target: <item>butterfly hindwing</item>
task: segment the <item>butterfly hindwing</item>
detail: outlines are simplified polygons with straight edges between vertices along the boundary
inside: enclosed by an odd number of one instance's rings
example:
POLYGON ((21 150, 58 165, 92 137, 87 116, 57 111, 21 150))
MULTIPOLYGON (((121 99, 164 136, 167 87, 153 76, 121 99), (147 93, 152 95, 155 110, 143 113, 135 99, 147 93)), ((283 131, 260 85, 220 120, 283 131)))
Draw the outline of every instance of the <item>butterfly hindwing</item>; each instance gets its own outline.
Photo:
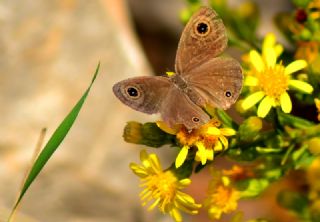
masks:
POLYGON ((182 124, 189 129, 197 128, 202 125, 209 121, 209 116, 198 106, 192 102, 188 96, 175 86, 172 86, 169 91, 166 98, 163 100, 160 111, 161 115, 163 119, 168 125, 172 127, 176 124, 182 124))
POLYGON ((185 80, 190 88, 199 94, 201 98, 202 104, 197 104, 203 107, 208 104, 215 107, 224 109, 228 109, 237 99, 241 91, 243 78, 242 71, 240 64, 234 59, 230 58, 225 58, 217 57, 219 58, 214 58, 194 69, 185 76, 184 75, 185 80))

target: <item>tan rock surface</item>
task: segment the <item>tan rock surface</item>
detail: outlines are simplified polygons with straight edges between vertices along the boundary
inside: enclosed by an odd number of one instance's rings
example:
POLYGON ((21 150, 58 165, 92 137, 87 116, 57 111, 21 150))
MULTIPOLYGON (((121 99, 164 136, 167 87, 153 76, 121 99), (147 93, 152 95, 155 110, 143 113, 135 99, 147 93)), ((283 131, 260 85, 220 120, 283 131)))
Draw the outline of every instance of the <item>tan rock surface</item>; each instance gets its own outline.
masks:
MULTIPOLYGON (((129 162, 138 161, 138 150, 136 146, 128 145, 122 141, 122 130, 126 121, 133 119, 137 120, 150 119, 145 115, 132 111, 120 103, 114 96, 111 89, 115 82, 131 76, 152 74, 137 42, 128 17, 125 2, 108 0, 100 1, 68 0, 28 0, 24 1, 12 0, 0 2, 0 107, 1 122, 0 127, 0 201, 0 221, 5 221, 6 216, 14 202, 26 169, 29 165, 41 128, 48 127, 46 142, 60 122, 80 97, 89 83, 98 61, 101 61, 101 71, 87 100, 68 136, 30 189, 22 202, 19 211, 36 221, 95 221, 143 221, 143 217, 138 199, 138 181, 128 168, 129 162)), ((18 215, 15 221, 34 221, 18 215)))

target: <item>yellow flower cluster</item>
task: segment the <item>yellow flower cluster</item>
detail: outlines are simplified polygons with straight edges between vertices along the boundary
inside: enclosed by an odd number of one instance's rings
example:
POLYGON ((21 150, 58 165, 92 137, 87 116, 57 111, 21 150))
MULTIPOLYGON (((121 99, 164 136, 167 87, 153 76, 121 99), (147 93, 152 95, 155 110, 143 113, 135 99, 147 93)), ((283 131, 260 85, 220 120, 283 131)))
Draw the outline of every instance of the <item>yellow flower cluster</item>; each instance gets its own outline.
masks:
MULTIPOLYGON (((180 210, 192 215, 197 214, 202 205, 195 203, 194 199, 189 195, 180 191, 191 183, 191 179, 183 179, 179 180, 172 171, 162 169, 159 159, 155 154, 149 154, 143 149, 140 154, 141 164, 131 163, 130 167, 135 174, 140 177, 141 185, 144 189, 140 194, 143 206, 147 205, 147 203, 153 200, 153 203, 149 206, 148 210, 152 210, 157 206, 162 213, 168 213, 173 218, 175 222, 181 222, 182 218, 180 210)), ((211 168, 212 179, 209 184, 208 195, 204 202, 204 205, 208 210, 209 217, 213 219, 219 219, 223 213, 228 213, 236 210, 238 201, 240 198, 240 192, 233 187, 233 180, 241 174, 242 176, 244 170, 237 166, 228 171, 222 171, 211 168)))
POLYGON ((272 34, 267 34, 263 42, 262 49, 262 54, 260 54, 255 50, 250 50, 249 56, 250 70, 247 70, 244 85, 251 87, 250 88, 251 94, 243 100, 241 105, 245 111, 260 102, 257 112, 257 116, 264 118, 268 114, 272 107, 280 106, 283 112, 290 113, 292 109, 292 103, 288 92, 289 88, 295 89, 301 92, 309 94, 313 92, 313 87, 308 83, 299 80, 293 79, 292 74, 307 67, 307 62, 304 60, 295 60, 285 67, 282 62, 276 63, 284 48, 280 44, 276 44, 276 37, 272 34))
POLYGON ((157 206, 162 213, 167 213, 177 222, 182 222, 182 217, 179 210, 181 210, 189 214, 194 215, 198 213, 198 209, 202 206, 200 204, 196 204, 193 198, 189 195, 180 191, 182 189, 186 187, 191 183, 191 179, 185 179, 179 180, 171 170, 164 171, 157 156, 154 154, 148 154, 144 149, 140 154, 140 158, 142 165, 139 165, 135 163, 131 163, 130 167, 135 174, 140 177, 141 181, 141 185, 145 189, 140 193, 140 197, 143 202, 143 205, 152 200, 154 201, 148 209, 151 210, 157 206))
POLYGON ((207 160, 213 160, 214 156, 214 152, 221 151, 228 148, 228 141, 226 137, 235 135, 236 131, 230 128, 219 128, 221 124, 218 120, 212 119, 206 124, 197 129, 189 131, 183 126, 176 129, 170 129, 162 122, 157 123, 160 128, 166 132, 176 135, 177 139, 182 146, 182 147, 176 159, 175 164, 176 168, 180 167, 184 163, 187 158, 190 149, 197 148, 195 160, 201 162, 202 166, 206 164, 207 160))
POLYGON ((204 203, 204 205, 208 210, 209 217, 214 220, 215 219, 219 219, 223 213, 229 213, 236 210, 238 205, 238 201, 240 198, 240 192, 233 187, 231 180, 228 176, 224 175, 221 171, 218 171, 211 169, 212 179, 209 184, 208 195, 204 203))

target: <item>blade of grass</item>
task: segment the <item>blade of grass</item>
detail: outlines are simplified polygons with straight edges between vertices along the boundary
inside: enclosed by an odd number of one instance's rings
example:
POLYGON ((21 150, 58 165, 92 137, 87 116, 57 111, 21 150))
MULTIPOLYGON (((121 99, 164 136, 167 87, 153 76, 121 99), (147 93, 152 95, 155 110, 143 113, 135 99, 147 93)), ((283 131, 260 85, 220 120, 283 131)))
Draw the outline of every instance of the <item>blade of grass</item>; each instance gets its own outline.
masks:
POLYGON ((91 82, 89 86, 83 95, 77 103, 70 112, 61 123, 55 131, 39 155, 32 166, 30 171, 25 180, 20 193, 16 202, 8 219, 9 222, 10 222, 15 211, 26 192, 32 183, 36 178, 50 158, 64 139, 70 129, 78 115, 82 107, 97 76, 100 66, 100 62, 97 67, 91 82))

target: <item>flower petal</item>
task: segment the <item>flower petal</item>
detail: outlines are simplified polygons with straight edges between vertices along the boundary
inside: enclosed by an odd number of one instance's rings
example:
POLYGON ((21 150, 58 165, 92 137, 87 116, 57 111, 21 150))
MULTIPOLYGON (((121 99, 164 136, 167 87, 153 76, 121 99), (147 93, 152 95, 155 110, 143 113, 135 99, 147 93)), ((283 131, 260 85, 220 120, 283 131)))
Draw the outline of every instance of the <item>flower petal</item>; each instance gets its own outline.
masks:
POLYGON ((183 188, 191 184, 191 180, 188 178, 186 178, 179 181, 180 186, 184 187, 183 188))
POLYGON ((208 160, 212 161, 214 158, 214 153, 213 149, 207 149, 206 151, 207 155, 206 155, 208 160))
POLYGON ((268 33, 265 37, 263 41, 262 47, 262 51, 264 51, 268 48, 273 48, 275 44, 276 40, 276 38, 274 34, 272 33, 268 33))
POLYGON ((286 66, 285 70, 285 74, 290 74, 305 68, 307 66, 307 62, 304 60, 296 60, 292 62, 287 66, 286 66))
POLYGON ((180 213, 177 208, 174 208, 169 211, 170 216, 174 219, 175 222, 182 222, 182 220, 183 222, 182 217, 180 213))
POLYGON ((174 75, 175 73, 171 71, 167 71, 166 74, 170 77, 174 75))
POLYGON ((251 63, 258 72, 260 72, 264 70, 264 63, 262 58, 260 54, 255 50, 251 50, 249 54, 250 57, 250 61, 251 63))
POLYGON ((163 131, 169 134, 173 135, 177 134, 177 133, 181 127, 180 125, 176 125, 172 128, 168 126, 165 122, 161 121, 157 121, 156 123, 159 128, 163 131))
POLYGON ((140 159, 142 164, 145 168, 149 168, 150 167, 149 156, 147 152, 145 151, 147 150, 142 150, 140 153, 140 159))
POLYGON ((139 165, 134 163, 130 163, 130 165, 129 166, 134 173, 135 174, 141 178, 144 178, 148 176, 148 173, 145 168, 139 165))
POLYGON ((264 118, 269 112, 272 106, 272 99, 268 96, 266 96, 261 102, 259 105, 257 113, 258 117, 264 118))
POLYGON ((222 135, 227 136, 232 136, 236 134, 236 131, 234 129, 230 128, 220 128, 220 131, 222 135))
POLYGON ((219 151, 223 150, 223 147, 221 142, 219 141, 218 140, 215 144, 214 149, 213 147, 214 151, 219 151))
POLYGON ((264 58, 268 67, 274 67, 276 63, 277 57, 276 58, 276 53, 274 49, 275 48, 268 47, 270 48, 266 48, 264 52, 264 58))
POLYGON ((150 170, 157 172, 162 171, 162 167, 158 157, 156 154, 153 153, 149 155, 149 159, 150 167, 148 168, 152 168, 150 170))
POLYGON ((202 165, 205 165, 207 160, 206 157, 206 149, 203 143, 201 142, 196 142, 196 145, 198 149, 197 153, 199 158, 201 161, 202 165))
POLYGON ((176 158, 175 165, 176 168, 178 168, 183 164, 186 159, 187 155, 188 155, 189 147, 185 145, 186 146, 183 146, 176 158))
POLYGON ((148 208, 147 210, 150 211, 153 209, 155 208, 153 207, 156 207, 158 205, 161 200, 161 198, 157 198, 148 208))
POLYGON ((281 94, 280 99, 280 104, 282 109, 284 113, 290 113, 292 109, 292 103, 290 97, 286 91, 285 93, 281 94))
POLYGON ((250 108, 260 101, 265 95, 266 94, 262 91, 257 91, 259 92, 256 92, 252 94, 245 98, 241 104, 242 108, 245 110, 249 109, 250 108))
POLYGON ((276 53, 276 56, 279 57, 282 53, 284 49, 282 45, 278 44, 276 45, 275 45, 274 49, 276 53))
POLYGON ((310 84, 303 81, 297 80, 289 80, 289 86, 291 86, 296 89, 300 91, 305 93, 310 94, 313 92, 313 88, 310 84))
POLYGON ((228 141, 226 137, 222 136, 219 137, 219 138, 221 142, 223 145, 224 150, 226 150, 228 147, 228 141))
POLYGON ((244 83, 244 85, 249 86, 257 86, 259 82, 257 78, 253 76, 246 76, 244 83))
POLYGON ((208 127, 207 132, 205 132, 209 135, 215 136, 219 136, 221 133, 219 129, 215 127, 208 127))

